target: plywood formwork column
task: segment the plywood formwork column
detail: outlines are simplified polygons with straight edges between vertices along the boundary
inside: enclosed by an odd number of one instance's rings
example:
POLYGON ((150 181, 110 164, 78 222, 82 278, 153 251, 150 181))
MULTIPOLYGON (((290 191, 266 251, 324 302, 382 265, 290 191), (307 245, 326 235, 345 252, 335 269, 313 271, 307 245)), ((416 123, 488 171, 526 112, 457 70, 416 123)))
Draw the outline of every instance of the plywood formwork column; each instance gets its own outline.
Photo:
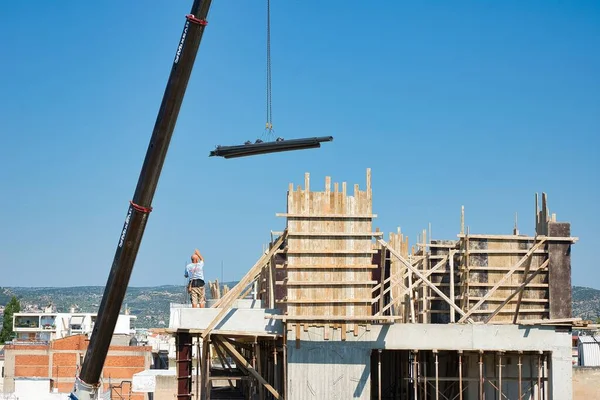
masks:
MULTIPOLYGON (((548 273, 549 295, 550 319, 572 318, 572 312, 571 259, 571 242, 561 241, 559 242, 550 242, 548 245, 549 272, 548 273)), ((559 222, 549 222, 548 227, 550 237, 562 237, 560 238, 570 237, 570 224, 559 222)))
POLYGON ((374 250, 372 244, 372 199, 370 170, 367 170, 367 190, 360 190, 359 185, 354 185, 353 195, 348 195, 346 182, 342 183, 341 190, 337 183, 331 189, 331 179, 327 176, 324 191, 319 192, 310 190, 310 175, 306 173, 304 189, 299 186, 295 191, 292 185, 288 193, 287 214, 277 214, 286 217, 288 237, 286 254, 287 264, 286 302, 288 316, 317 317, 329 316, 338 318, 348 316, 371 316, 372 289, 375 282, 372 279, 372 269, 380 267, 372 262, 372 256, 379 250, 374 250))
POLYGON ((516 235, 471 235, 463 252, 468 251, 469 265, 463 266, 468 273, 468 283, 467 292, 460 293, 468 310, 485 297, 485 301, 473 314, 473 319, 477 321, 484 321, 520 287, 527 278, 534 273, 538 274, 525 286, 521 297, 515 297, 501 308, 499 312, 491 318, 491 322, 511 322, 518 307, 519 313, 519 320, 539 320, 549 318, 548 273, 544 266, 547 256, 547 252, 543 246, 533 252, 526 261, 522 262, 523 257, 530 251, 537 242, 536 238, 516 235), (520 262, 522 264, 511 273, 511 268, 520 262), (502 281, 503 281, 495 291, 489 296, 490 291, 502 281))

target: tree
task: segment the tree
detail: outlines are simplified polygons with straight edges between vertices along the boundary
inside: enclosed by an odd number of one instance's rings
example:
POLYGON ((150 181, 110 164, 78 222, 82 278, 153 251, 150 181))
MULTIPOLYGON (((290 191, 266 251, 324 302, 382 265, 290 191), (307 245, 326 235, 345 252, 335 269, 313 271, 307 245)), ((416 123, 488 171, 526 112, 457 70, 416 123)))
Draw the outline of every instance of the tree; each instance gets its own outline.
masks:
POLYGON ((16 297, 17 296, 12 296, 11 300, 7 304, 4 310, 3 324, 2 329, 0 332, 0 343, 2 344, 13 339, 14 332, 13 331, 13 314, 20 312, 20 303, 16 297))

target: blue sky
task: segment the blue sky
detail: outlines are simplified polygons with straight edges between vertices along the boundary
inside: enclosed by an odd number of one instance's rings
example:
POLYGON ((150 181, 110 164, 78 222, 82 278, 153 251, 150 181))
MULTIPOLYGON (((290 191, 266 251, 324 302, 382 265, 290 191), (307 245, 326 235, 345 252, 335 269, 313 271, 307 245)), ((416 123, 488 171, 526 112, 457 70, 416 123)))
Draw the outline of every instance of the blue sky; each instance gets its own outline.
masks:
MULTIPOLYGON (((462 204, 472 233, 510 233, 516 211, 522 233, 534 233, 534 192, 548 192, 551 211, 572 224, 572 234, 581 239, 573 248, 573 284, 600 288, 595 245, 600 242, 598 207, 599 200, 600 58, 600 4, 593 1, 564 2, 400 1, 272 1, 273 117, 276 134, 288 138, 332 134, 336 139, 319 149, 232 160, 207 157, 216 144, 237 144, 263 135, 265 119, 265 1, 215 1, 155 197, 151 215, 130 284, 136 286, 184 283, 183 267, 196 246, 205 254, 208 279, 220 278, 222 262, 225 280, 238 279, 257 260, 271 230, 282 230, 285 221, 274 213, 285 212, 287 183, 302 184, 304 172, 311 172, 312 189, 322 188, 327 174, 333 181, 364 184, 366 168, 372 168, 376 226, 389 233, 400 226, 412 239, 431 222, 434 239, 453 239, 458 232, 462 204)), ((0 286, 105 285, 128 204, 132 197, 190 1, 111 1, 101 2, 4 2, 0 7, 0 34, 4 56, 0 68, 0 182, 0 286)))

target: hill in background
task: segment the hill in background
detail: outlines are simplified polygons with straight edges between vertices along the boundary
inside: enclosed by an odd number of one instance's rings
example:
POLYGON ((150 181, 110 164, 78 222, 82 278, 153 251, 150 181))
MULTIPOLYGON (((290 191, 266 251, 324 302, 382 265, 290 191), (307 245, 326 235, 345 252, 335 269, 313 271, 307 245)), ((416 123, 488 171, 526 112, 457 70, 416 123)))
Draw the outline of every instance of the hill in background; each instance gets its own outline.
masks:
MULTIPOLYGON (((5 305, 10 299, 12 295, 16 295, 20 300, 23 311, 41 311, 50 304, 55 305, 57 312, 68 312, 73 306, 77 312, 97 312, 103 295, 104 287, 96 286, 83 286, 85 287, 39 288, 11 287, 0 288, 0 304, 5 305)), ((134 325, 138 328, 168 327, 170 303, 185 303, 189 302, 184 286, 168 285, 153 287, 130 287, 127 291, 121 312, 125 312, 126 306, 131 314, 138 317, 134 325)), ((573 313, 575 317, 596 321, 600 316, 600 290, 576 286, 573 289, 573 313)), ((236 282, 225 282, 230 288, 234 286, 236 282)))

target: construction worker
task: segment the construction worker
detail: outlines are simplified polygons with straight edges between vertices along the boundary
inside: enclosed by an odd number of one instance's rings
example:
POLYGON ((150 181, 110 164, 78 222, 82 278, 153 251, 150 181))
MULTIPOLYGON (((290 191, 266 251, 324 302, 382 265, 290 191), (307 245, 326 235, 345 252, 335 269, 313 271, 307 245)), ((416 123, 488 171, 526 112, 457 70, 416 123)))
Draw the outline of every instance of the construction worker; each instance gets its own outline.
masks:
POLYGON ((187 288, 193 308, 205 308, 205 285, 203 269, 204 267, 204 260, 197 248, 191 258, 191 262, 186 266, 184 276, 189 279, 187 288))

